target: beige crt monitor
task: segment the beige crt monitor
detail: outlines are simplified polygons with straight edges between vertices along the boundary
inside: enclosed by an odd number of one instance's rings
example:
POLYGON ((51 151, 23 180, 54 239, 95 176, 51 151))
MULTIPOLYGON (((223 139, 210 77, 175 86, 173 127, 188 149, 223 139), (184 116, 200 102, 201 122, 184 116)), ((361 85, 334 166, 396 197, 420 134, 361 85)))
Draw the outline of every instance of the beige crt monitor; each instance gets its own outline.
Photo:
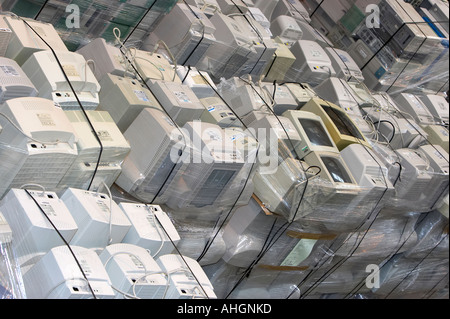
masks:
POLYGON ((87 60, 92 60, 94 63, 93 71, 98 81, 100 81, 108 74, 114 74, 112 75, 134 78, 136 77, 131 66, 124 53, 122 53, 120 48, 106 42, 106 40, 102 38, 98 38, 93 40, 76 51, 78 53, 82 55, 87 60))
POLYGON ((355 123, 347 114, 347 113, 338 106, 329 102, 318 98, 315 98, 310 100, 306 105, 301 108, 302 111, 308 111, 320 116, 330 134, 339 150, 342 150, 350 144, 360 143, 370 148, 371 146, 355 123))
POLYGON ((179 2, 173 8, 157 25, 144 42, 142 49, 153 50, 155 45, 161 40, 165 42, 179 65, 185 65, 196 66, 203 57, 209 46, 216 41, 214 36, 215 28, 204 13, 198 8, 194 6, 190 6, 185 3, 179 2))
POLYGON ((153 109, 146 108, 140 114, 124 134, 131 147, 131 151, 122 164, 122 172, 115 183, 126 192, 144 202, 150 202, 154 201, 156 196, 162 188, 166 186, 166 180, 176 168, 178 162, 181 161, 184 154, 188 147, 189 139, 164 112, 153 109))
POLYGON ((2 182, 0 184, 0 198, 11 188, 19 188, 23 185, 31 183, 40 185, 49 190, 54 190, 67 171, 75 160, 78 154, 76 143, 76 135, 75 130, 62 109, 56 106, 52 100, 34 97, 12 99, 0 106, 0 124, 3 128, 0 134, 0 174, 2 182))
POLYGON ((181 81, 177 75, 174 65, 164 56, 161 54, 139 50, 133 50, 132 53, 133 56, 132 63, 138 74, 136 78, 141 79, 148 84, 150 80, 157 80, 170 82, 181 83, 181 81))
POLYGON ((12 36, 5 54, 5 57, 15 60, 19 65, 23 65, 33 53, 45 50, 50 50, 49 46, 56 51, 69 51, 56 30, 51 24, 33 20, 31 19, 24 19, 16 17, 2 17, 12 32, 12 36), (44 41, 41 40, 42 37, 44 41))
POLYGON ((287 75, 292 66, 295 62, 296 58, 290 50, 288 44, 284 43, 282 39, 278 37, 274 37, 274 42, 278 49, 275 51, 274 58, 271 63, 270 62, 264 72, 265 76, 264 81, 270 82, 277 81, 281 82, 287 80, 287 75))
POLYGON ((205 109, 201 117, 202 121, 218 125, 223 128, 236 127, 243 127, 243 124, 221 98, 217 96, 218 97, 212 97, 204 98, 199 101, 204 105, 205 109))
POLYGON ((320 152, 339 153, 339 151, 322 120, 319 116, 313 113, 304 111, 288 111, 283 114, 283 116, 291 120, 297 131, 301 137, 301 143, 296 147, 296 152, 301 159, 302 159, 311 152, 320 152))
POLYGON ((422 127, 428 136, 428 141, 432 144, 441 146, 448 154, 449 152, 449 135, 450 137, 449 129, 440 125, 423 125, 422 127))
POLYGON ((135 79, 110 74, 106 74, 100 82, 101 89, 99 93, 99 99, 100 101, 98 110, 109 112, 114 121, 122 132, 125 132, 131 124, 137 117, 144 108, 154 108, 162 111, 162 107, 149 89, 139 81, 135 79))
POLYGON ((6 101, 12 99, 22 97, 32 97, 37 96, 38 93, 35 87, 28 77, 22 69, 14 60, 6 58, 0 56, 0 104, 2 104, 6 101))
POLYGON ((55 51, 55 53, 48 51, 42 51, 34 53, 23 65, 22 68, 36 87, 39 93, 38 96, 52 100, 60 104, 64 110, 76 110, 80 109, 79 101, 86 110, 93 110, 97 108, 99 103, 99 99, 98 94, 100 90, 100 86, 84 57, 78 53, 65 51, 55 51), (66 75, 70 83, 66 81, 66 75), (58 62, 54 55, 58 57, 58 62))

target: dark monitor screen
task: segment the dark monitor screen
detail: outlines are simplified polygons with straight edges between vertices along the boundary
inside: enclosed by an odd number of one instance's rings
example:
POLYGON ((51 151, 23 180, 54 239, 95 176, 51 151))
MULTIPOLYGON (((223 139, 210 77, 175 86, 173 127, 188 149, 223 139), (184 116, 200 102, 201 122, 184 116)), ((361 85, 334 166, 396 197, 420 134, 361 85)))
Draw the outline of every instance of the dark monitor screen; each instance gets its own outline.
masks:
POLYGON ((299 121, 305 131, 310 142, 315 146, 321 146, 332 147, 334 146, 328 135, 327 131, 324 128, 321 122, 309 119, 305 119, 299 118, 299 121))
POLYGON ((358 129, 345 112, 331 107, 327 105, 321 105, 327 114, 331 119, 338 129, 341 134, 351 136, 364 141, 364 138, 358 129))
POLYGON ((337 158, 331 157, 321 157, 322 160, 331 176, 332 176, 334 182, 341 183, 353 183, 351 178, 342 164, 337 158))

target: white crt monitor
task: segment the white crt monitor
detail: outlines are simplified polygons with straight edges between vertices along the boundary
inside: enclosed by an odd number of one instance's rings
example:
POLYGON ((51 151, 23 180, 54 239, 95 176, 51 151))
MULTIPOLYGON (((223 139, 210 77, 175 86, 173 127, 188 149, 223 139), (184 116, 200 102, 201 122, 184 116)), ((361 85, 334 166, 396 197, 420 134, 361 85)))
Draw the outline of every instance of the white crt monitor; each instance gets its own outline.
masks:
POLYGON ((328 38, 315 28, 311 26, 308 22, 304 21, 301 21, 297 20, 297 22, 302 30, 303 32, 302 40, 307 40, 317 42, 322 48, 333 47, 332 43, 328 38))
POLYGON ((116 299, 163 299, 165 291, 168 287, 167 277, 155 260, 151 257, 146 249, 139 246, 122 243, 107 246, 99 255, 102 263, 110 278, 112 286, 116 294, 116 299))
POLYGON ((161 188, 165 186, 165 182, 188 148, 189 140, 170 118, 163 112, 153 109, 144 109, 124 134, 131 147, 131 151, 122 164, 122 172, 115 183, 121 188, 141 200, 149 203, 153 201, 155 196, 161 188), (147 137, 152 135, 152 140, 147 137))
POLYGON ((302 159, 311 152, 324 152, 339 153, 339 152, 320 116, 314 114, 310 112, 300 111, 288 111, 283 114, 283 116, 291 120, 301 138, 301 142, 296 149, 296 154, 302 159))
POLYGON ((176 4, 173 8, 158 24, 144 43, 143 49, 153 50, 155 44, 160 40, 164 41, 171 50, 173 55, 179 65, 187 65, 196 66, 203 57, 210 45, 216 41, 213 33, 217 30, 202 10, 194 6, 190 6, 181 2, 176 4))
POLYGON ((177 73, 183 84, 189 86, 199 99, 207 98, 216 96, 217 87, 207 72, 201 71, 194 67, 181 66, 177 66, 177 73))
POLYGON ((297 41, 301 39, 303 35, 303 32, 295 19, 291 16, 281 15, 273 20, 270 27, 272 33, 275 37, 278 36, 284 43, 290 47, 297 41))
POLYGON ((450 114, 449 104, 444 96, 438 95, 433 95, 429 95, 419 96, 420 99, 425 105, 433 116, 437 121, 441 120, 444 123, 448 125, 449 123, 449 112, 450 114))
POLYGON ((216 124, 223 128, 236 127, 242 127, 243 125, 241 121, 237 117, 235 114, 226 104, 220 97, 208 97, 200 100, 205 108, 205 113, 204 111, 201 117, 201 120, 212 124, 216 124))
POLYGON ((127 77, 119 76, 111 74, 106 74, 100 82, 101 89, 99 93, 99 105, 97 109, 98 111, 108 111, 122 133, 126 131, 131 124, 144 108, 153 108, 161 110, 163 109, 151 91, 138 80, 127 77))
POLYGON ((436 206, 443 197, 448 194, 449 188, 449 175, 450 171, 449 162, 449 154, 441 146, 437 145, 423 145, 418 148, 418 155, 426 158, 435 173, 432 174, 433 178, 429 186, 426 191, 427 197, 431 205, 436 206))
POLYGON ((51 191, 55 189, 58 184, 77 157, 76 132, 62 109, 56 106, 52 100, 34 97, 32 98, 20 98, 9 100, 0 107, 0 125, 3 129, 0 133, 0 174, 2 181, 0 187, 0 198, 9 188, 19 188, 23 185, 31 183, 38 184, 51 191))
POLYGON ((121 243, 131 226, 131 223, 115 201, 106 194, 78 189, 68 188, 61 197, 61 199, 70 211, 79 228, 77 232, 70 242, 70 244, 87 248, 92 249, 99 252, 107 246, 111 244, 121 243))
POLYGON ((329 56, 331 60, 333 68, 336 72, 336 76, 346 81, 350 81, 363 82, 364 78, 362 72, 357 64, 353 59, 346 51, 336 48, 330 47, 325 48, 325 49, 329 56))
POLYGON ((94 294, 96 299, 114 299, 115 293, 111 286, 111 281, 98 255, 92 250, 82 247, 72 245, 70 251, 67 246, 61 246, 51 249, 24 277, 24 285, 28 299, 94 299, 94 294))
POLYGON ((358 185, 368 188, 393 189, 393 186, 389 179, 387 167, 384 164, 378 157, 376 153, 360 144, 352 144, 345 148, 341 153, 343 159, 349 168, 358 185))
POLYGON ((226 137, 224 130, 218 126, 213 124, 201 122, 189 122, 183 128, 190 137, 193 147, 193 157, 189 163, 180 171, 182 182, 179 179, 176 187, 176 193, 168 199, 167 205, 173 209, 214 207, 223 201, 228 190, 235 187, 236 178, 243 167, 245 163, 241 153, 230 143, 225 143, 226 137), (201 158, 197 157, 201 154, 201 158))
POLYGON ((227 78, 234 76, 239 69, 253 56, 256 54, 256 50, 252 46, 252 41, 241 25, 231 17, 225 15, 217 12, 210 19, 216 28, 214 35, 218 42, 210 47, 206 54, 206 58, 201 64, 207 63, 205 67, 199 65, 198 68, 209 72, 213 77, 218 78, 222 77, 227 78))
POLYGON ((69 51, 52 24, 42 22, 33 20, 7 16, 3 18, 12 32, 12 36, 5 54, 5 57, 15 60, 19 65, 23 65, 33 53, 40 51, 45 51, 50 50, 49 46, 56 51, 69 51), (41 40, 42 37, 44 41, 41 40))
POLYGON ((70 212, 63 202, 59 199, 56 193, 52 192, 30 190, 20 189, 11 189, 2 200, 0 203, 0 209, 10 226, 13 233, 13 238, 12 242, 22 274, 24 274, 45 254, 51 249, 64 244, 64 240, 69 242, 78 230, 77 225, 70 212))
POLYGON ((129 144, 107 111, 86 111, 87 119, 83 111, 64 111, 75 130, 77 139, 78 157, 65 175, 58 186, 59 191, 64 191, 68 187, 87 189, 90 184, 90 190, 101 188, 103 183, 110 188, 121 172, 121 165, 124 160, 131 150, 129 144), (88 122, 88 118, 95 131, 93 132, 91 126, 88 122))
POLYGON ((394 149, 411 148, 415 148, 420 144, 426 141, 428 135, 426 131, 413 121, 406 118, 400 117, 393 113, 384 112, 383 109, 370 109, 365 109, 367 118, 373 123, 375 131, 378 135, 379 140, 384 143, 388 143, 394 149))
POLYGON ((336 72, 333 67, 330 59, 327 53, 317 42, 309 40, 303 40, 303 39, 296 42, 290 49, 296 58, 296 60, 292 66, 297 74, 295 81, 298 82, 305 82, 314 87, 321 83, 325 79, 335 76, 336 72))
POLYGON ((254 111, 265 111, 270 112, 267 108, 266 99, 264 99, 263 91, 258 87, 253 86, 248 84, 238 85, 234 87, 230 88, 224 87, 221 93, 224 99, 233 110, 236 115, 242 119, 254 111))
POLYGON ((289 110, 296 110, 299 108, 299 104, 296 98, 292 93, 290 87, 284 85, 272 84, 263 82, 262 86, 265 100, 269 101, 269 105, 275 114, 280 115, 289 110))
POLYGON ((286 86, 291 94, 293 96, 297 103, 299 107, 300 107, 309 102, 311 98, 317 97, 317 93, 315 91, 309 84, 305 83, 291 83, 287 82, 289 83, 283 83, 282 86, 286 86))
POLYGON ((413 202, 422 201, 426 199, 424 195, 432 179, 431 168, 427 160, 421 157, 415 150, 409 149, 400 149, 396 151, 399 157, 402 168, 400 177, 394 185, 396 190, 397 198, 411 201, 413 202))
POLYGON ((13 34, 11 30, 8 26, 5 20, 3 15, 0 15, 0 57, 4 57, 8 46, 10 41, 13 34))
POLYGON ((214 288, 204 271, 197 261, 185 256, 170 254, 159 257, 156 261, 163 271, 169 275, 169 288, 164 299, 218 299, 214 292, 214 288))
POLYGON ((356 95, 346 81, 342 80, 337 77, 331 77, 322 82, 322 83, 314 88, 314 91, 322 98, 330 102, 339 106, 346 111, 349 115, 355 115, 361 116, 360 105, 359 100, 356 95))
POLYGON ((178 83, 161 81, 152 81, 150 88, 153 93, 160 103, 163 108, 169 115, 174 122, 180 127, 186 124, 187 122, 200 119, 205 110, 204 106, 189 86, 178 83))
POLYGON ((136 77, 149 85, 150 85, 150 80, 157 80, 170 82, 181 83, 181 81, 177 75, 174 65, 163 55, 157 53, 140 50, 132 50, 132 69, 136 71, 136 77))
POLYGON ((90 65, 94 74, 98 81, 101 81, 106 74, 111 74, 124 77, 135 78, 135 75, 130 63, 124 53, 122 53, 121 49, 109 43, 108 44, 104 38, 98 38, 93 40, 76 51, 77 53, 82 55, 87 61, 92 60, 95 66, 90 65))
POLYGON ((413 94, 407 93, 401 93, 398 95, 393 97, 400 111, 406 113, 421 125, 427 125, 436 124, 439 120, 434 117, 425 105, 419 98, 419 97, 413 94))
POLYGON ((87 110, 93 110, 98 107, 100 86, 84 57, 78 53, 61 51, 54 52, 62 66, 62 70, 52 51, 41 51, 35 53, 23 64, 22 68, 36 87, 39 92, 38 96, 49 99, 60 104, 63 109, 68 110, 77 110, 81 108, 78 102, 87 110), (65 74, 72 85, 75 94, 66 79, 65 74))
POLYGON ((14 60, 2 57, 0 57, 0 104, 2 104, 6 101, 12 99, 22 97, 34 97, 38 95, 36 88, 22 69, 14 60))
POLYGON ((271 16, 269 17, 271 21, 282 15, 287 15, 293 17, 297 21, 304 22, 309 24, 311 21, 309 14, 305 7, 301 3, 300 1, 290 0, 279 0, 276 5, 272 12, 271 16))
POLYGON ((258 120, 253 122, 249 127, 249 129, 253 129, 259 138, 257 139, 268 138, 267 143, 270 144, 271 134, 274 134, 279 141, 285 144, 295 158, 296 151, 300 146, 302 142, 302 138, 294 125, 290 119, 284 116, 268 115, 258 120))
POLYGON ((158 205, 147 205, 139 203, 129 203, 121 202, 119 206, 131 222, 131 228, 121 242, 134 245, 145 248, 153 258, 167 254, 173 253, 181 238, 178 232, 167 213, 158 205))
POLYGON ((221 11, 220 7, 216 0, 186 0, 186 3, 192 6, 195 6, 205 13, 204 14, 210 17, 215 13, 217 12, 221 12, 221 11))
POLYGON ((237 76, 245 76, 250 75, 255 78, 259 78, 269 63, 273 60, 277 47, 270 34, 250 15, 248 16, 237 15, 232 17, 240 26, 243 32, 248 35, 251 45, 255 52, 247 56, 249 57, 248 61, 234 74, 237 76))

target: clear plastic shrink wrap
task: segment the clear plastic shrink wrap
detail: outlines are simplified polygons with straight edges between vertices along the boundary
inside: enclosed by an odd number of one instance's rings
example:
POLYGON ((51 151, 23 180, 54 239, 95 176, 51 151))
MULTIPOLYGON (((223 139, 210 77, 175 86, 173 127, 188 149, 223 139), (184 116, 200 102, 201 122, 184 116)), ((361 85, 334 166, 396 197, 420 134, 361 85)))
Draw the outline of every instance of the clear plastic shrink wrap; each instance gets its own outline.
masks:
POLYGON ((2 5, 2 10, 11 11, 20 16, 34 19, 53 24, 70 50, 75 51, 79 46, 87 43, 91 40, 100 37, 110 42, 114 42, 113 28, 119 28, 123 37, 127 39, 127 44, 138 48, 151 30, 152 31, 164 15, 168 13, 177 2, 173 0, 163 0, 113 2, 105 0, 98 1, 74 0, 62 2, 55 1, 33 0, 20 1, 14 0, 5 0, 2 5), (80 13, 79 26, 75 24, 74 14, 80 13))
POLYGON ((0 299, 24 299, 26 296, 23 286, 22 276, 17 258, 14 250, 12 247, 12 231, 3 214, 0 211, 0 299))

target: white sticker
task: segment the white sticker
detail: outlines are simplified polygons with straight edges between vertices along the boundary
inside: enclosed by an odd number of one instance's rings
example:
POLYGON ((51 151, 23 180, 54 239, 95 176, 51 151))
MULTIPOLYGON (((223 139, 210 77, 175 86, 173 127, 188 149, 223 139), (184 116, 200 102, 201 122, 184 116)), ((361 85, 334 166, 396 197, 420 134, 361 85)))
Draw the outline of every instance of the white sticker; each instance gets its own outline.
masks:
POLYGON ((14 67, 10 66, 0 66, 0 69, 4 72, 6 76, 20 76, 20 75, 14 67))
POLYGON ((182 103, 192 103, 192 102, 189 98, 185 92, 174 92, 174 93, 178 100, 182 103))
POLYGON ((55 126, 55 124, 51 116, 51 114, 45 113, 39 113, 41 114, 36 114, 38 118, 43 126, 55 126))
POLYGON ((47 203, 41 203, 40 206, 44 212, 47 216, 53 216, 53 217, 57 216, 57 215, 55 211, 51 205, 47 203))
POLYGON ((80 76, 75 66, 70 64, 66 65, 62 65, 63 69, 67 76, 74 77, 80 77, 80 76))
POLYGON ((322 55, 320 51, 316 50, 311 50, 311 53, 313 57, 321 57, 321 55, 322 55))
POLYGON ((144 91, 138 90, 134 90, 134 92, 138 99, 145 102, 149 102, 150 101, 148 97, 144 91))
POLYGON ((445 111, 448 109, 444 103, 443 102, 439 102, 438 104, 441 109, 445 111))
POLYGON ((209 139, 215 141, 221 141, 222 139, 221 135, 219 135, 219 133, 215 130, 205 130, 205 135, 209 136, 209 139))
POLYGON ((108 131, 102 130, 104 131, 98 131, 97 134, 101 141, 113 141, 113 140, 110 133, 108 131))
POLYGON ((109 206, 103 201, 99 200, 96 203, 99 208, 102 212, 107 213, 109 214, 110 210, 109 206))

